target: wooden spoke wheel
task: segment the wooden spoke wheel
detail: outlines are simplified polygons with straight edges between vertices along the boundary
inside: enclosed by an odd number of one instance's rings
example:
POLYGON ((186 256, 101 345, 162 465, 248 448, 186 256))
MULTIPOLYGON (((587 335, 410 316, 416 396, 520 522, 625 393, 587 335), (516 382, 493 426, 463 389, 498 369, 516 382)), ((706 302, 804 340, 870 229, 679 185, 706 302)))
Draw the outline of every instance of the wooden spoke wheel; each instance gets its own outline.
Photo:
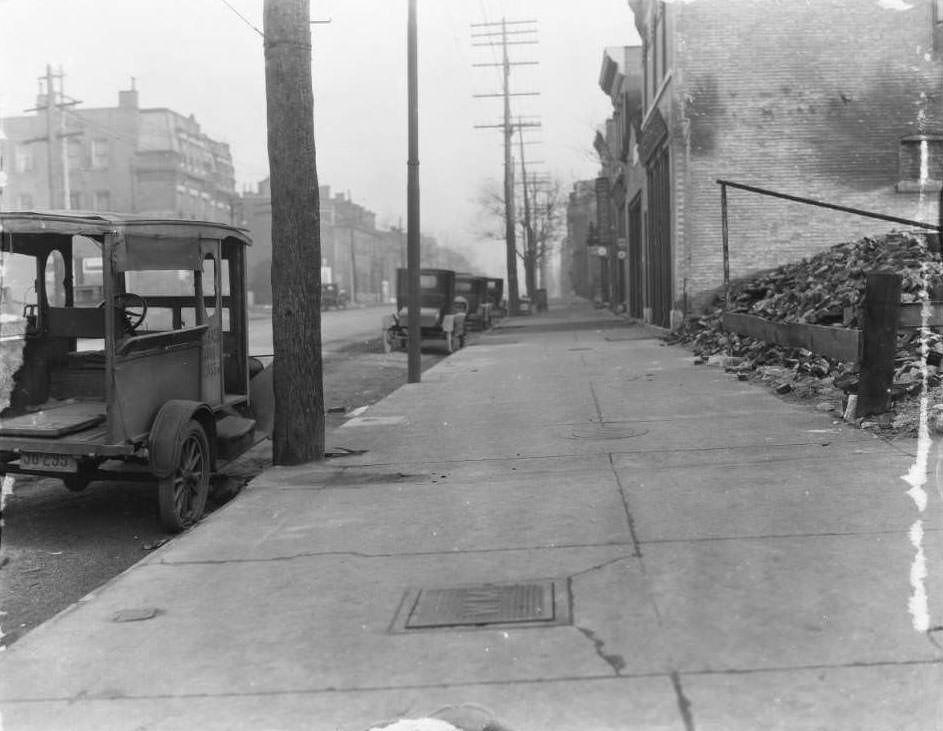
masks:
POLYGON ((209 444, 203 427, 196 420, 191 420, 185 427, 181 436, 179 456, 173 473, 159 482, 158 489, 159 510, 162 523, 169 532, 179 532, 194 524, 202 517, 208 497, 210 477, 210 455, 209 444))

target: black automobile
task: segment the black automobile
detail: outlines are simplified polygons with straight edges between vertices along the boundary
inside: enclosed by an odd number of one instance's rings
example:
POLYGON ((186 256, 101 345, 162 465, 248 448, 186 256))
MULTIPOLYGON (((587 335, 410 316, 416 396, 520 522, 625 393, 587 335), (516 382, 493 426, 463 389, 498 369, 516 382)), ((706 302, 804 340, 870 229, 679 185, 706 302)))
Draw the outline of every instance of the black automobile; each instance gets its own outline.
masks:
POLYGON ((321 309, 326 310, 332 307, 336 309, 342 309, 347 307, 349 300, 346 290, 339 288, 337 284, 333 283, 325 283, 321 285, 321 309))

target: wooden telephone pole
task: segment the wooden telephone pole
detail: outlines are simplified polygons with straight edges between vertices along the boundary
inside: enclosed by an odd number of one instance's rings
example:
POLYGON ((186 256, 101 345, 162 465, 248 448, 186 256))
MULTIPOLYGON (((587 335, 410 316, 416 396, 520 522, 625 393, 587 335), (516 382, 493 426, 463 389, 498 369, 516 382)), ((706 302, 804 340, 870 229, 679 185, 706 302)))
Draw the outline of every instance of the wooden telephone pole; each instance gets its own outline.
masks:
MULTIPOLYGON (((498 124, 475 125, 476 128, 497 128, 503 130, 504 142, 504 193, 507 279, 508 285, 508 303, 511 314, 519 314, 520 308, 517 269, 517 253, 515 233, 514 174, 511 147, 515 126, 511 119, 510 97, 515 96, 537 96, 540 92, 510 92, 510 74, 512 66, 525 65, 536 65, 538 61, 525 61, 513 62, 509 60, 508 45, 529 45, 538 43, 531 34, 536 33, 535 20, 509 21, 503 19, 499 22, 473 24, 473 46, 501 47, 502 53, 502 62, 472 64, 476 67, 500 66, 503 74, 503 84, 501 93, 473 95, 477 97, 497 97, 503 100, 503 121, 498 124), (522 40, 509 40, 508 36, 523 36, 522 40), (514 30, 508 30, 508 26, 514 26, 514 30)), ((525 126, 538 127, 540 123, 521 123, 525 126)))
POLYGON ((272 208, 272 264, 274 371, 274 398, 273 463, 280 465, 299 464, 324 458, 325 432, 321 346, 319 197, 314 137, 309 0, 265 0, 263 20, 268 136, 272 208))

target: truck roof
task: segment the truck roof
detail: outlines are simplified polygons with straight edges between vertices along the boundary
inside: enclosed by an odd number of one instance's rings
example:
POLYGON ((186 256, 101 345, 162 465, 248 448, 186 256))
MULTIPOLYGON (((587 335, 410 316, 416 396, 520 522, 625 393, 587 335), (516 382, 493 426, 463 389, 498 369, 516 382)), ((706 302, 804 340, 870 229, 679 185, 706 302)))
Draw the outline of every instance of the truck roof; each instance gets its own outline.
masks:
POLYGON ((247 246, 252 245, 248 230, 221 223, 183 219, 147 217, 136 214, 110 213, 82 211, 5 211, 0 213, 0 232, 15 234, 50 234, 97 236, 119 232, 130 235, 169 238, 233 239, 247 246))

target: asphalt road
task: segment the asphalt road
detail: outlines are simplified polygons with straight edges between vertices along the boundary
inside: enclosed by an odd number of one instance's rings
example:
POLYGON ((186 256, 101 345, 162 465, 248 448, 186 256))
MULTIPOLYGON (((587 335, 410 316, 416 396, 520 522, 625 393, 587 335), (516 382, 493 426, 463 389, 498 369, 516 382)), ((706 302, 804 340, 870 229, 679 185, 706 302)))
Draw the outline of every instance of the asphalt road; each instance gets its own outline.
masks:
MULTIPOLYGON (((322 343, 325 350, 332 350, 349 343, 377 338, 381 331, 381 322, 384 315, 393 313, 394 305, 377 305, 373 306, 323 311, 321 317, 322 343)), ((251 324, 249 338, 249 352, 253 355, 268 355, 273 353, 272 331, 270 325, 270 311, 257 307, 251 314, 251 324)))
MULTIPOLYGON (((6 503, 0 552, 0 645, 6 645, 120 573, 168 539, 158 521, 156 484, 95 482, 80 494, 66 491, 59 480, 17 476, 13 494, 6 503)), ((381 317, 392 308, 372 307, 325 312, 323 318, 325 406, 351 409, 377 401, 405 382, 406 358, 404 353, 383 354, 379 339, 381 317)), ((232 478, 211 509, 219 506, 241 486, 270 463, 270 442, 266 441, 226 469, 232 478)), ((255 312, 250 323, 250 353, 261 355, 271 354, 271 324, 264 312, 255 312)), ((423 368, 429 367, 444 356, 431 347, 423 356, 423 368)), ((341 421, 343 414, 328 414, 328 427, 341 421)))

